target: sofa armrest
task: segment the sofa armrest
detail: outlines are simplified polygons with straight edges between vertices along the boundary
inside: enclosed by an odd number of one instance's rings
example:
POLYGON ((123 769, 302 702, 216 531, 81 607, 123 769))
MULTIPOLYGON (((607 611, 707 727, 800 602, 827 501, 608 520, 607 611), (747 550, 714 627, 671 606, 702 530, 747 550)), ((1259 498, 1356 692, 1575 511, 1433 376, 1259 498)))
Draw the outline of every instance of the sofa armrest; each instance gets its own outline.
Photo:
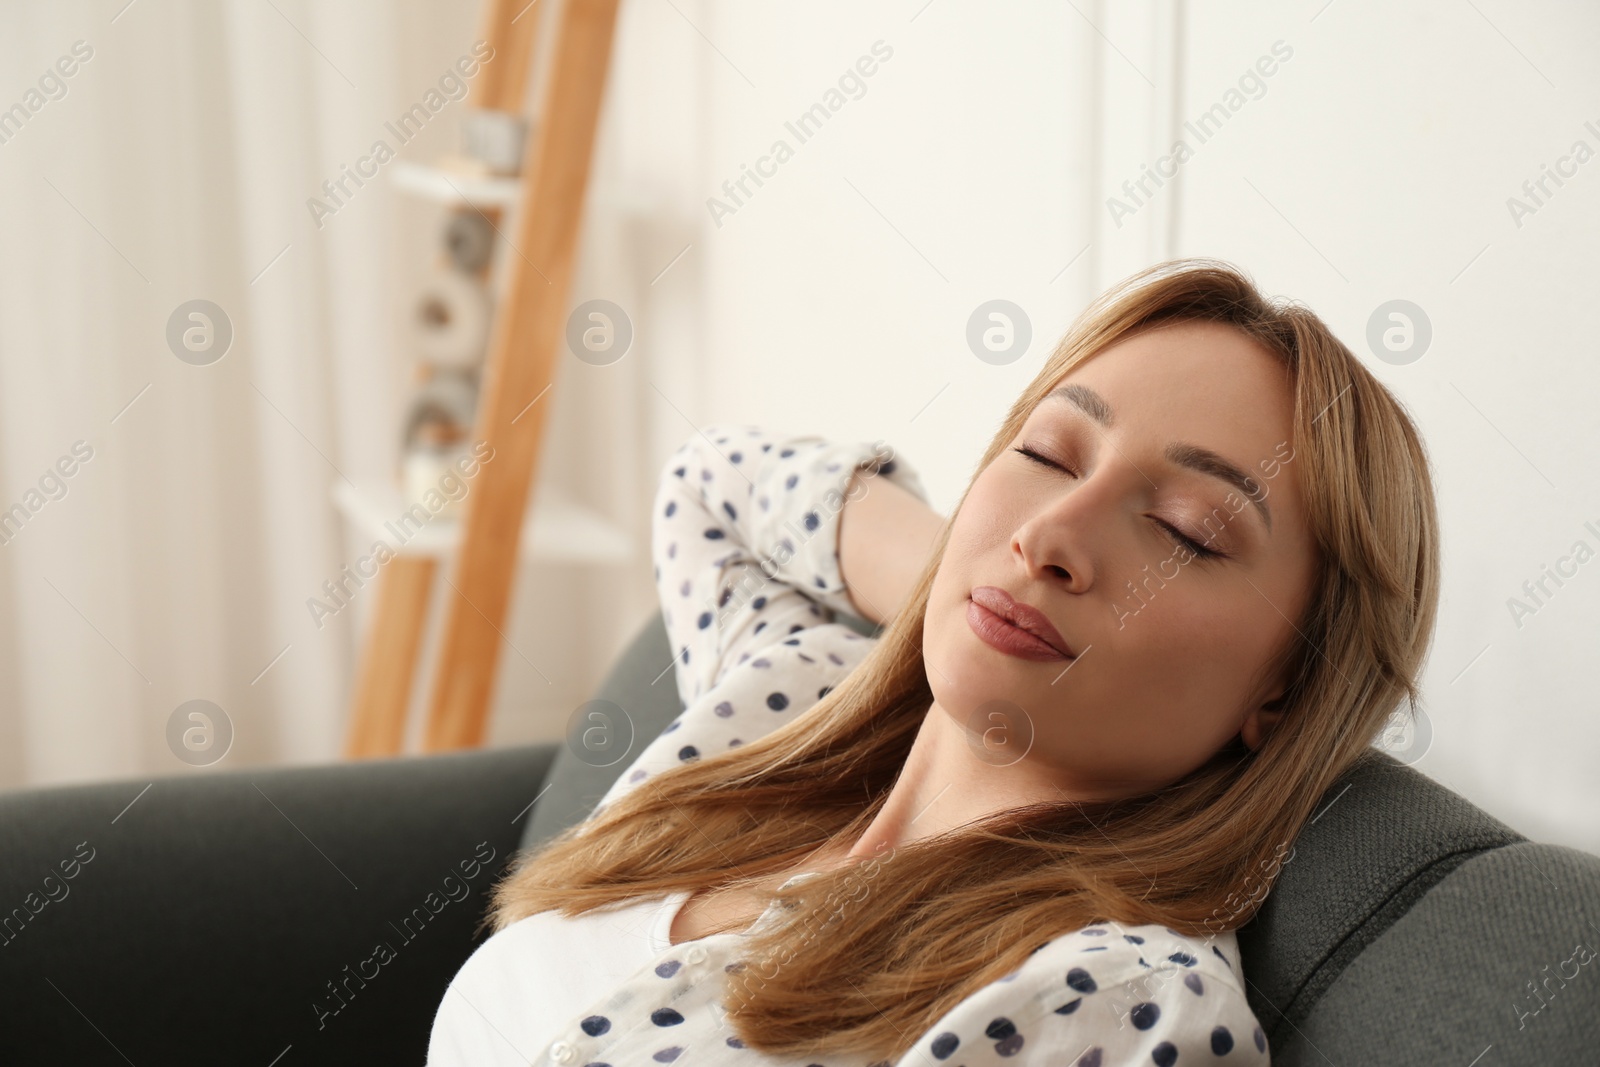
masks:
POLYGON ((280 1062, 284 1066, 322 1062, 423 1063, 434 1013, 452 976, 482 939, 487 889, 504 873, 556 752, 556 745, 532 746, 290 769, 250 770, 0 793, 0 1001, 7 1006, 4 1043, 16 1063, 280 1062))

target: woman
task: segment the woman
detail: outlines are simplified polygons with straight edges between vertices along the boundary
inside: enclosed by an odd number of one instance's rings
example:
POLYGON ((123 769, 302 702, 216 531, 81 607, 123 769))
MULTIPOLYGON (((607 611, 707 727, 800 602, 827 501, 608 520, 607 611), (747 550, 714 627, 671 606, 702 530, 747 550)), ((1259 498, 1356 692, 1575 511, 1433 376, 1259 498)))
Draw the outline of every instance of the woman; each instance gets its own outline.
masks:
POLYGON ((644 749, 585 822, 554 839, 495 888, 492 936, 458 974, 436 1018, 430 1062, 656 1063, 1025 1065, 1267 1061, 1266 1041, 1248 1006, 1234 930, 1252 917, 1322 795, 1368 747, 1402 697, 1413 701, 1438 602, 1436 514, 1425 452, 1403 408, 1309 310, 1267 300, 1232 266, 1195 260, 1156 265, 1111 289, 1083 313, 1006 417, 949 521, 930 513, 914 472, 883 450, 722 426, 690 439, 663 470, 654 522, 657 575, 685 712, 644 749), (834 620, 841 610, 887 624, 875 641, 834 620))

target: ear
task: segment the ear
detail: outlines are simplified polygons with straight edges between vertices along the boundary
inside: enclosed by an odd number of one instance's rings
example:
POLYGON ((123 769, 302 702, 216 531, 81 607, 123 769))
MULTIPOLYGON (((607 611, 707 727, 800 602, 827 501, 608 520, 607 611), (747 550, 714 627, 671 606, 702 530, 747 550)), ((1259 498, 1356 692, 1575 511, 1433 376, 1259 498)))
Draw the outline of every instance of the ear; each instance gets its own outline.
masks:
POLYGON ((1252 751, 1258 750, 1269 734, 1274 730, 1285 713, 1283 696, 1279 695, 1250 710, 1246 715, 1240 729, 1240 737, 1244 744, 1252 751))

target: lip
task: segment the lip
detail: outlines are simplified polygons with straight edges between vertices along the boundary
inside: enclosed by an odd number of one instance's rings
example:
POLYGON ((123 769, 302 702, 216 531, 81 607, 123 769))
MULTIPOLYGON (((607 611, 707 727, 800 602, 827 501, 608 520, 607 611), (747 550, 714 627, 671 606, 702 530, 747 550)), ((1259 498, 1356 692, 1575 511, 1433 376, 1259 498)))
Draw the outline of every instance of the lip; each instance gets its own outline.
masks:
POLYGON ((968 623, 978 636, 997 650, 1024 658, 1042 661, 1072 659, 1076 655, 1047 618, 1038 610, 1016 600, 1005 590, 992 586, 977 586, 970 592, 967 608, 968 623))

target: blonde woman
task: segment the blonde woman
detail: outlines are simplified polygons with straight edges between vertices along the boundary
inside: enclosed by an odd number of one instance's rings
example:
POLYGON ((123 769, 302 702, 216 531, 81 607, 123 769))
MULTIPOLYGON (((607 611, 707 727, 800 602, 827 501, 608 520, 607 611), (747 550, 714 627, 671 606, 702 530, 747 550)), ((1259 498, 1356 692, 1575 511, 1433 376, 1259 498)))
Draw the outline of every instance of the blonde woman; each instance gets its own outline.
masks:
POLYGON ((824 1065, 830 1067, 1268 1063, 1269 1049, 1249 1005, 1234 931, 1253 916, 1319 799, 1415 690, 1438 603, 1437 519, 1424 447, 1403 409, 1311 311, 1263 297, 1244 274, 1221 262, 1186 260, 1154 266, 1111 289, 1083 313, 1006 416, 949 520, 933 512, 911 466, 884 444, 841 444, 729 424, 692 436, 663 469, 653 517, 656 572, 684 713, 639 753, 589 818, 532 854, 494 890, 494 931, 452 981, 435 1021, 429 1063, 824 1065), (886 626, 874 640, 835 620, 841 610, 886 626))

